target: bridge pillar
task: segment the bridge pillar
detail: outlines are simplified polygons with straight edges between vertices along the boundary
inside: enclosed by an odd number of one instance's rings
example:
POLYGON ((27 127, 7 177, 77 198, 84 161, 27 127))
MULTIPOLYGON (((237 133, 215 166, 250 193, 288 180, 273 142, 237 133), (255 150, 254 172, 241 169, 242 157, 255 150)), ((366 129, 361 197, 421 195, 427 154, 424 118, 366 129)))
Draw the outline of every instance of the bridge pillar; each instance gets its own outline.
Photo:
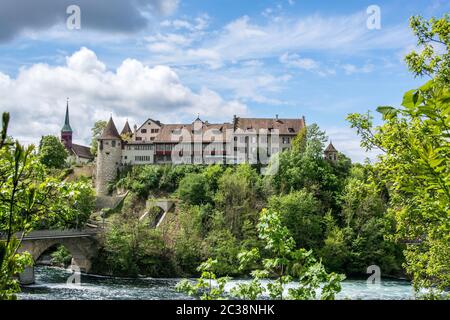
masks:
POLYGON ((91 268, 91 261, 83 255, 76 254, 72 256, 71 267, 72 269, 72 266, 76 266, 83 272, 89 272, 91 268))
POLYGON ((35 283, 34 266, 30 266, 25 268, 24 272, 22 272, 19 276, 19 281, 21 285, 28 285, 33 284, 35 283))

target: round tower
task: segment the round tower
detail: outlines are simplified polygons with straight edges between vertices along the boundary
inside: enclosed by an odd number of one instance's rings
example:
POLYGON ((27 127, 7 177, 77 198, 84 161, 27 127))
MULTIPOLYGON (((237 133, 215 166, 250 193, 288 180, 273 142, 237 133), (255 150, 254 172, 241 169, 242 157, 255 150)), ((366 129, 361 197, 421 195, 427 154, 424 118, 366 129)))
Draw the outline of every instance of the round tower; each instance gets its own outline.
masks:
POLYGON ((117 177, 117 173, 121 163, 122 153, 122 141, 112 118, 111 116, 102 134, 98 139, 97 165, 96 184, 96 189, 97 195, 108 195, 108 184, 117 177))

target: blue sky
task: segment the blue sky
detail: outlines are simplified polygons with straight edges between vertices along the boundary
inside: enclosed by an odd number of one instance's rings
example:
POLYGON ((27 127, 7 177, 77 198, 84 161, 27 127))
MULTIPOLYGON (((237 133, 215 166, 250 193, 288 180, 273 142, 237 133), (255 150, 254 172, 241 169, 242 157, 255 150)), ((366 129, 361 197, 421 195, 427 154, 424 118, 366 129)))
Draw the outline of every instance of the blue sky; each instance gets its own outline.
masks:
POLYGON ((43 134, 58 134, 62 123, 66 97, 70 97, 72 126, 75 131, 75 141, 89 144, 90 128, 95 120, 105 119, 112 113, 120 128, 126 119, 138 125, 150 116, 165 122, 192 121, 198 113, 205 121, 231 121, 233 114, 254 117, 306 117, 307 123, 317 122, 327 133, 337 148, 358 162, 375 155, 360 150, 358 139, 345 120, 347 113, 374 110, 379 105, 398 105, 404 92, 421 84, 426 79, 414 79, 403 62, 404 55, 415 47, 415 40, 408 26, 408 18, 419 13, 427 18, 450 12, 450 3, 443 1, 355 1, 334 1, 288 0, 283 1, 181 0, 97 1, 93 3, 86 0, 43 0, 30 3, 24 0, 8 1, 0 3, 0 80, 0 111, 10 111, 12 115, 11 134, 26 142, 37 142, 43 134), (79 4, 81 11, 81 30, 67 30, 65 4, 79 4), (371 4, 380 7, 381 29, 367 29, 367 9, 371 4))

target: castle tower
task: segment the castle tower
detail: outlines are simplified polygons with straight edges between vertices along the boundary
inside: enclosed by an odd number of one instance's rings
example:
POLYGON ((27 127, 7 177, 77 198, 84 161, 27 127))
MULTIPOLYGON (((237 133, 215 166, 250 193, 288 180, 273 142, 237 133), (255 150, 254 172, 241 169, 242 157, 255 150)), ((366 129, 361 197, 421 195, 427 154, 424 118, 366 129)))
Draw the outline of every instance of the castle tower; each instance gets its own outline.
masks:
POLYGON ((131 135, 133 133, 130 127, 128 120, 126 120, 126 122, 123 129, 122 128, 121 135, 131 135))
POLYGON ((69 114, 69 102, 67 98, 67 100, 66 111, 64 124, 61 130, 61 141, 64 145, 67 150, 71 150, 72 148, 72 136, 73 132, 71 126, 70 127, 69 114))
POLYGON ((97 165, 96 186, 97 195, 108 195, 108 183, 114 180, 117 176, 117 172, 120 166, 122 155, 122 141, 112 118, 111 116, 102 134, 98 139, 97 165))
POLYGON ((324 158, 327 160, 331 160, 329 161, 336 162, 337 160, 337 156, 338 152, 336 148, 333 145, 331 141, 327 147, 324 151, 324 158))

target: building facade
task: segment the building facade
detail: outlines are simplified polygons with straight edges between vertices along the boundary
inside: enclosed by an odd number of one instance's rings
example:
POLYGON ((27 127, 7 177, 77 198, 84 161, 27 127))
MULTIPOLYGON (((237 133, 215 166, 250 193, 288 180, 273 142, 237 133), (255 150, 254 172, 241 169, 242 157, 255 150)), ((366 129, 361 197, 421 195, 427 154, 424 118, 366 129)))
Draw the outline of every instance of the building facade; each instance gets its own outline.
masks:
POLYGON ((198 116, 192 123, 182 124, 164 124, 157 120, 147 119, 139 128, 135 125, 132 131, 127 121, 120 135, 111 116, 106 127, 98 140, 97 171, 96 187, 98 195, 106 195, 108 191, 108 184, 115 179, 121 167, 129 165, 160 164, 212 164, 216 163, 225 164, 250 163, 268 164, 271 155, 289 149, 295 136, 306 126, 304 117, 296 119, 282 119, 277 116, 273 118, 245 118, 234 116, 231 123, 211 123, 201 120, 198 116))

